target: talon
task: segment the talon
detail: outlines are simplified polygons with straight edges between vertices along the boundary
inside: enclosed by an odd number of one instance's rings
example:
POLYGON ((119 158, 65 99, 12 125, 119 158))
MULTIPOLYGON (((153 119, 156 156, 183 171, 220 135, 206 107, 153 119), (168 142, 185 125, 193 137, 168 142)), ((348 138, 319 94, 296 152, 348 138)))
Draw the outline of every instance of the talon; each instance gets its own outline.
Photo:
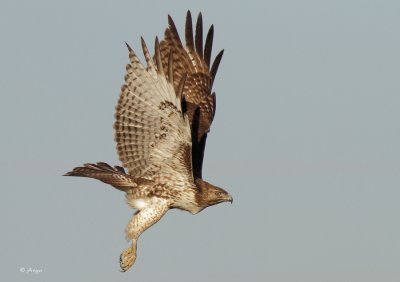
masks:
POLYGON ((122 252, 120 256, 120 267, 122 272, 126 272, 134 263, 136 259, 136 247, 137 246, 133 245, 122 252))

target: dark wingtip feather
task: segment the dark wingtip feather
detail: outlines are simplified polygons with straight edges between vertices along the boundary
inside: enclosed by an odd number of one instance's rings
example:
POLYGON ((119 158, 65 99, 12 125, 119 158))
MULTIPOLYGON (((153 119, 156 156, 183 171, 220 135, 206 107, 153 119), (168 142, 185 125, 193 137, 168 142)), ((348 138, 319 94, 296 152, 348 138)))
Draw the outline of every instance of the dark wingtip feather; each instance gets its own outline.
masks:
POLYGON ((171 16, 168 14, 168 23, 170 26, 171 27, 174 29, 176 29, 175 23, 174 22, 171 16))
POLYGON ((180 41, 179 33, 178 32, 175 24, 171 16, 169 15, 168 14, 168 19, 169 29, 172 33, 174 37, 176 37, 177 40, 180 41))
POLYGON ((185 32, 185 36, 186 44, 188 48, 194 49, 193 29, 192 22, 192 17, 190 12, 188 9, 186 17, 185 32))
POLYGON ((147 45, 142 35, 140 38, 141 39, 141 43, 142 49, 144 52, 145 54, 146 50, 148 54, 149 53, 148 50, 147 45))
POLYGON ((196 50, 201 59, 202 57, 203 59, 203 25, 202 16, 201 12, 200 12, 197 19, 196 27, 196 31, 195 40, 196 50))
POLYGON ((208 68, 210 68, 210 64, 211 58, 213 41, 214 31, 214 27, 212 24, 207 34, 204 51, 204 59, 206 63, 208 68))
POLYGON ((125 43, 129 51, 130 52, 134 51, 133 50, 127 42, 125 40, 125 43))
POLYGON ((218 54, 214 60, 210 73, 212 80, 211 85, 211 87, 213 83, 218 69, 220 63, 224 52, 224 50, 221 50, 218 54))

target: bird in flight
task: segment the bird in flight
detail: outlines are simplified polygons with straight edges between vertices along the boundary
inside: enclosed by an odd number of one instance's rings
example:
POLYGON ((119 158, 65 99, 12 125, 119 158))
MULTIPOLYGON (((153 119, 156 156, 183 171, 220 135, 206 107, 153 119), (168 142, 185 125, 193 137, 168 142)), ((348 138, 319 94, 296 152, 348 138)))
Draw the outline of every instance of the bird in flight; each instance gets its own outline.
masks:
POLYGON ((126 67, 125 83, 122 87, 116 108, 114 128, 118 154, 123 166, 111 166, 104 162, 88 163, 74 169, 64 176, 79 176, 97 179, 125 192, 128 205, 137 210, 126 227, 126 236, 132 244, 120 254, 120 266, 122 271, 128 270, 135 262, 137 255, 137 240, 142 233, 162 218, 168 210, 176 208, 195 214, 210 206, 224 202, 233 202, 232 196, 226 191, 203 180, 202 171, 204 152, 207 137, 216 109, 216 96, 211 89, 224 51, 219 52, 211 65, 211 57, 214 29, 212 25, 207 34, 203 49, 203 26, 201 12, 198 16, 194 35, 191 14, 189 10, 186 15, 185 36, 185 46, 182 42, 172 18, 168 16, 169 24, 161 41, 155 39, 155 54, 151 57, 145 42, 141 39, 142 48, 147 65, 142 64, 131 47, 127 44, 130 62, 126 67))

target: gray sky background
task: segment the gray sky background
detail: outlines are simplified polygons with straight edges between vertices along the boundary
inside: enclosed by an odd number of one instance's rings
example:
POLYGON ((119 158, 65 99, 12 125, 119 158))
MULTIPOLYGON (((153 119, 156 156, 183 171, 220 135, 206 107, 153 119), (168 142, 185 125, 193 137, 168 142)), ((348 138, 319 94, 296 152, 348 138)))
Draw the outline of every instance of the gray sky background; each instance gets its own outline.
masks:
POLYGON ((244 281, 399 281, 400 273, 400 149, 400 81, 400 5, 398 1, 51 1, 20 1, 2 0, 0 4, 0 123, 1 127, 0 174, 2 185, 0 259, 2 281, 244 281), (173 210, 140 238, 137 263, 128 273, 119 273, 119 253, 129 245, 124 238, 124 229, 133 211, 126 207, 123 193, 91 179, 60 177, 63 173, 86 162, 104 161, 119 165, 113 139, 113 114, 128 59, 124 40, 139 51, 141 34, 151 46, 155 36, 162 36, 167 23, 167 13, 172 15, 182 36, 185 14, 189 8, 195 14, 202 10, 205 26, 215 25, 214 54, 224 47, 225 53, 214 87, 217 94, 217 113, 207 145, 204 173, 206 179, 230 191, 235 200, 233 205, 223 204, 209 208, 196 216, 173 210), (39 274, 20 273, 20 267, 42 270, 39 274))

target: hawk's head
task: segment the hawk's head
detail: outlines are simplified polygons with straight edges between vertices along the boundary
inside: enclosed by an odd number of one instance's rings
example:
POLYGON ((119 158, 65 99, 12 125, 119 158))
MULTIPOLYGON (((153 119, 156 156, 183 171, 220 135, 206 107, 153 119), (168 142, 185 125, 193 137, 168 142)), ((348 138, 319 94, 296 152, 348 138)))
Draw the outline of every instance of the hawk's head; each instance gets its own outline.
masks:
POLYGON ((199 190, 199 192, 196 198, 198 204, 204 208, 205 208, 212 205, 218 204, 224 202, 233 202, 233 198, 232 197, 228 192, 223 189, 213 185, 201 179, 196 179, 195 182, 196 185, 199 190))

